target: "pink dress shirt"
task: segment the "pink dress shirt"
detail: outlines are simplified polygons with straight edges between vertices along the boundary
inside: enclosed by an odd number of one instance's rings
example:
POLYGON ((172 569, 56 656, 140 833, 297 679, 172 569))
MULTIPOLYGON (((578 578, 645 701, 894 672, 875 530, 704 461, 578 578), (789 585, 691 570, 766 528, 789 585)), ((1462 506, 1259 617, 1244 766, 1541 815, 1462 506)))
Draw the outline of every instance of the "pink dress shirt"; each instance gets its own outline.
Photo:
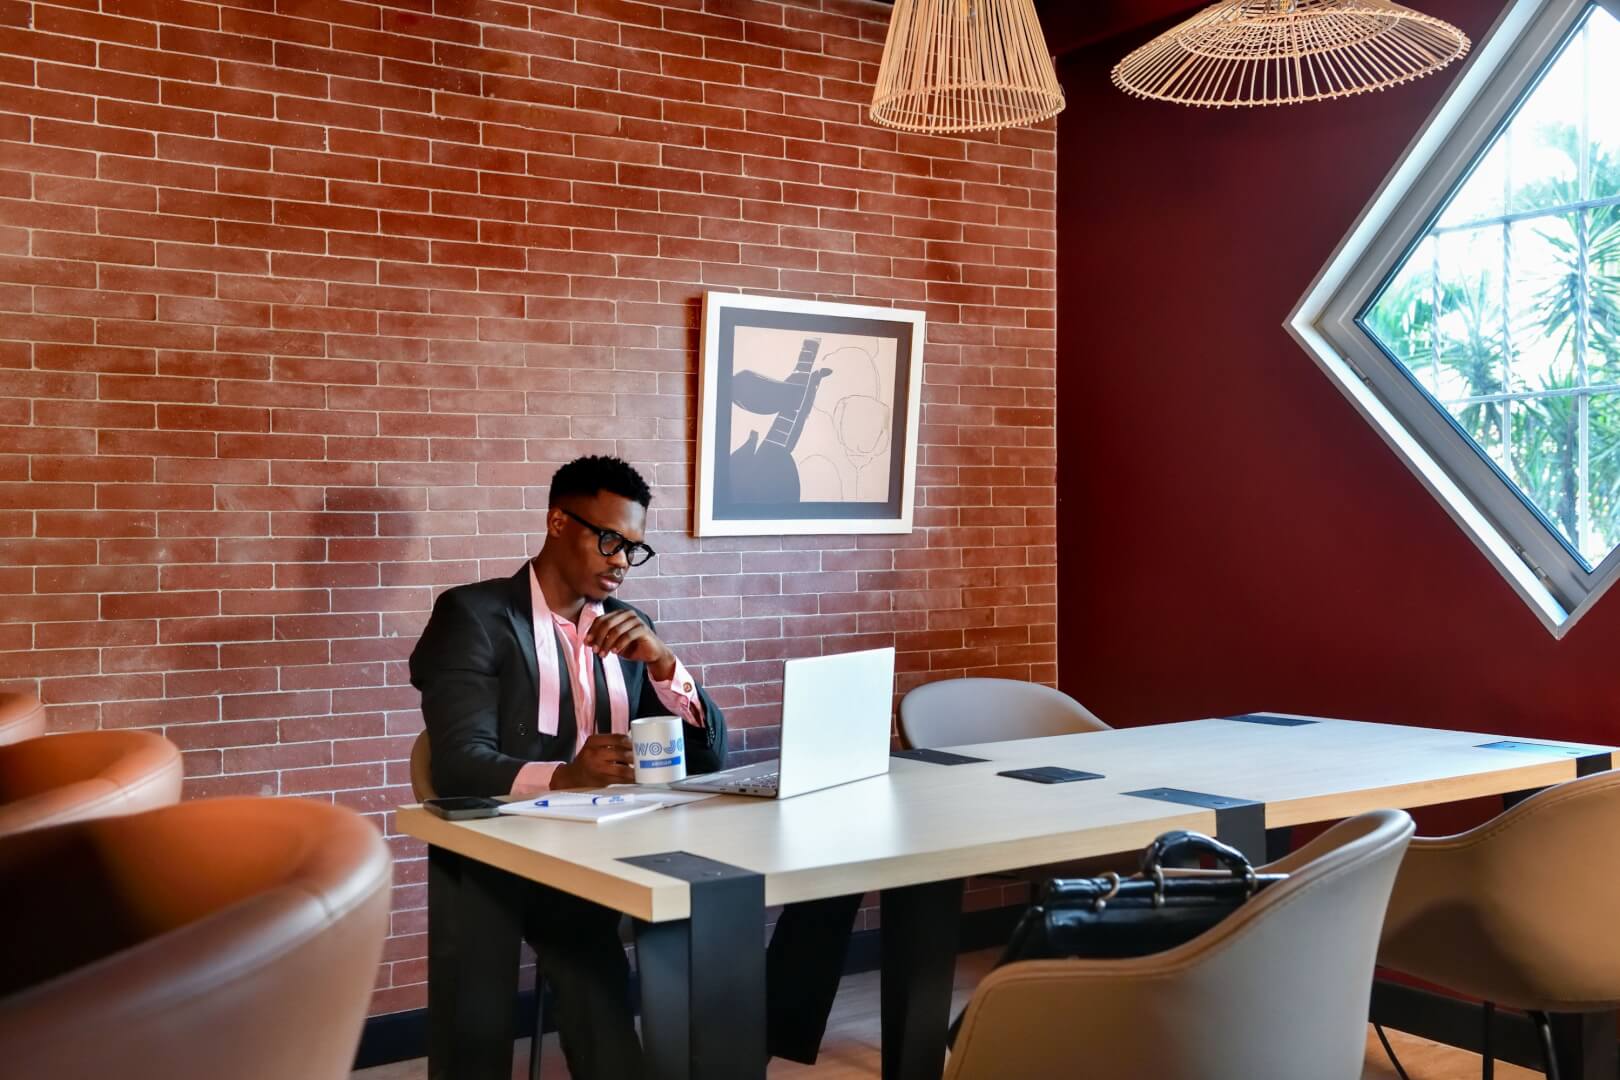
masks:
MULTIPOLYGON (((595 731, 595 687, 593 653, 584 641, 590 624, 605 611, 600 603, 589 603, 582 607, 578 625, 548 610, 531 564, 530 571, 532 608, 537 614, 546 613, 563 642, 563 653, 575 709, 576 731, 576 754, 595 731)), ((660 701, 670 712, 694 727, 703 728, 703 709, 694 680, 678 659, 669 680, 647 679, 660 701)), ((553 773, 564 762, 539 761, 526 764, 516 776, 510 793, 516 796, 532 795, 550 790, 553 773)), ((611 709, 613 733, 629 734, 628 702, 615 702, 611 709)), ((543 623, 537 618, 535 637, 537 649, 556 647, 542 631, 543 623)), ((623 680, 609 677, 609 696, 622 692, 623 680)), ((542 718, 540 728, 556 731, 556 719, 547 725, 542 718)), ((541 702, 548 697, 542 688, 541 702)))

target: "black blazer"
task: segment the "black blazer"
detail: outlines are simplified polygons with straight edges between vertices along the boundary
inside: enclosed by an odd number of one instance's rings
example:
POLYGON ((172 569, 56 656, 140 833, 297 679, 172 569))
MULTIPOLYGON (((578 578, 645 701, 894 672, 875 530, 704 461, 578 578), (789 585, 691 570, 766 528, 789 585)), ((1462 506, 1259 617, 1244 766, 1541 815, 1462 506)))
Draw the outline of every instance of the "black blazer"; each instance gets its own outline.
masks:
MULTIPOLYGON (((576 738, 571 686, 563 679, 557 735, 548 737, 537 730, 538 698, 536 646, 528 564, 515 575, 452 588, 441 594, 409 661, 411 682, 420 692, 430 746, 434 789, 442 796, 508 795, 519 770, 530 761, 572 761, 576 738)), ((688 771, 695 774, 724 768, 726 737, 723 713, 699 686, 706 721, 701 734, 687 725, 688 771)), ((621 659, 631 718, 668 713, 648 682, 645 664, 621 659)), ((607 715, 608 702, 601 660, 595 664, 599 720, 607 715)), ((603 604, 608 613, 628 607, 652 628, 652 622, 642 611, 610 597, 603 604)), ((562 650, 556 632, 548 626, 544 645, 562 650)))

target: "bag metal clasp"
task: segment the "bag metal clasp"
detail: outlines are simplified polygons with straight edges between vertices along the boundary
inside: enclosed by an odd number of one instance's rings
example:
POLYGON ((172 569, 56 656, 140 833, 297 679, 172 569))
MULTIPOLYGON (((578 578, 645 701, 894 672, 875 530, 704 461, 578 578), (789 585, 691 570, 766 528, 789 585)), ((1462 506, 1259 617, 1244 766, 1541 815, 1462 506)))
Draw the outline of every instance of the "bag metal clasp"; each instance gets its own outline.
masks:
POLYGON ((1117 873, 1110 871, 1101 875, 1109 880, 1109 891, 1096 899, 1092 905, 1092 911, 1097 914, 1105 910, 1108 901, 1119 893, 1121 882, 1121 876, 1117 873))

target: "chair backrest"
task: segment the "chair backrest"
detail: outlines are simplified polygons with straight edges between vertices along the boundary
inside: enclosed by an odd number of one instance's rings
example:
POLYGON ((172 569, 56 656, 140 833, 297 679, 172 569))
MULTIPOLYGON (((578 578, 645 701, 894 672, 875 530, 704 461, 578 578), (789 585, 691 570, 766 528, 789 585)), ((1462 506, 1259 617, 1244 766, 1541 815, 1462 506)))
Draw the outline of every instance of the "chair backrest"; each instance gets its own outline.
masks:
POLYGON ((154 732, 137 730, 99 730, 45 736, 0 746, 0 837, 20 831, 110 815, 132 813, 173 804, 180 798, 183 765, 176 745, 154 732))
POLYGON ((35 695, 18 692, 0 693, 0 746, 40 736, 45 733, 46 720, 44 707, 35 695))
POLYGON ((419 802, 437 797, 432 781, 431 764, 431 746, 425 730, 418 735, 413 743, 410 756, 410 778, 414 798, 419 802))
POLYGON ((907 743, 914 748, 928 748, 1104 730, 1110 727, 1071 697, 1049 686, 1025 681, 994 678, 960 678, 924 684, 906 693, 900 704, 900 726, 907 743))
POLYGON ((1614 932, 1615 912, 1620 910, 1620 772, 1603 772, 1544 790, 1475 829, 1453 837, 1415 839, 1396 882, 1383 935, 1379 962, 1474 997, 1517 1009, 1574 1012, 1620 1008, 1620 939, 1614 932))
POLYGON ((26 888, 0 890, 0 921, 28 932, 8 936, 7 963, 0 966, 0 1031, 8 1075, 50 1077, 117 1075, 185 1080, 284 1080, 289 1077, 341 1080, 349 1075, 388 926, 391 857, 377 829, 347 809, 308 800, 238 798, 195 801, 135 815, 89 821, 0 838, 0 880, 28 883, 26 888))
POLYGON ((1290 875, 1193 941, 1157 955, 1121 960, 1067 960, 1018 963, 993 971, 975 991, 945 1074, 948 1080, 983 1080, 1012 1076, 1138 1076, 1169 1080, 1357 1080, 1362 1072, 1375 949, 1390 887, 1413 827, 1408 814, 1380 810, 1340 823, 1289 859, 1290 875))

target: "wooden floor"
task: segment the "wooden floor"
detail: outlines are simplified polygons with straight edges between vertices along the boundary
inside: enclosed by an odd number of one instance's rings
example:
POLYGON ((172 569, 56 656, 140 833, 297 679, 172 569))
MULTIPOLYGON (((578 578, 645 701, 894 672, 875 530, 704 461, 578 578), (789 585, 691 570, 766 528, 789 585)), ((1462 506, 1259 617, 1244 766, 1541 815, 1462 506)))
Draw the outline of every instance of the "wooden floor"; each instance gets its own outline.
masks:
MULTIPOLYGON (((877 971, 846 977, 836 1001, 818 1064, 812 1067, 772 1060, 767 1073, 773 1080, 807 1078, 818 1080, 851 1080, 879 1076, 879 984, 877 971)), ((1473 1080, 1480 1075, 1480 1056, 1391 1031, 1390 1038, 1412 1080, 1473 1080)), ((955 1008, 964 1004, 975 983, 994 961, 997 949, 963 955, 957 964, 955 1008)), ((353 1072, 353 1080, 426 1080, 426 1061, 421 1059, 353 1072)), ((1367 1059, 1362 1080, 1395 1080, 1396 1075, 1369 1028, 1367 1059)), ((542 1073, 545 1080, 561 1080, 569 1075, 554 1033, 544 1039, 542 1073)), ((1498 1062, 1495 1076, 1501 1080, 1527 1080, 1542 1074, 1498 1062)), ((514 1080, 527 1078, 528 1040, 518 1042, 514 1056, 514 1080)))

